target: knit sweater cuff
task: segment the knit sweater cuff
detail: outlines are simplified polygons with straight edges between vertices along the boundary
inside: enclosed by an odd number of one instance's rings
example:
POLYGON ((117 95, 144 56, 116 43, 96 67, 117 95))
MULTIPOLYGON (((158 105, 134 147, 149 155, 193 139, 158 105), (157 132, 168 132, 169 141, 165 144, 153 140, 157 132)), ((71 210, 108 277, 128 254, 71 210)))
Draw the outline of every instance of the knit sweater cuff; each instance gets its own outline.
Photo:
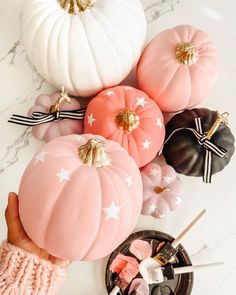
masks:
POLYGON ((35 255, 28 252, 22 249, 16 247, 8 243, 4 242, 0 248, 0 294, 7 295, 33 295, 31 294, 38 295, 55 294, 60 287, 64 281, 66 276, 66 269, 62 267, 55 265, 48 261, 39 258, 35 255))

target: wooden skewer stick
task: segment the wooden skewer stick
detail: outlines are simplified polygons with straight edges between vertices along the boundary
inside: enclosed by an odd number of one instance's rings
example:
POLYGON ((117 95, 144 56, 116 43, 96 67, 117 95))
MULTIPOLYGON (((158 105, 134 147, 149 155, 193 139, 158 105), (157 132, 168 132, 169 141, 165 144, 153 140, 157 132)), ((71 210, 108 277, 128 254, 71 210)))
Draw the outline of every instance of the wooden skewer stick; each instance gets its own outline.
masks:
POLYGON ((172 246, 173 248, 177 248, 178 246, 182 241, 185 236, 198 224, 206 213, 206 212, 205 208, 195 219, 191 222, 177 238, 172 242, 172 246))
POLYGON ((174 268, 174 272, 176 275, 179 274, 189 273, 192 272, 204 269, 207 269, 215 267, 220 267, 224 266, 224 262, 218 262, 216 263, 206 264, 191 266, 182 267, 174 268))

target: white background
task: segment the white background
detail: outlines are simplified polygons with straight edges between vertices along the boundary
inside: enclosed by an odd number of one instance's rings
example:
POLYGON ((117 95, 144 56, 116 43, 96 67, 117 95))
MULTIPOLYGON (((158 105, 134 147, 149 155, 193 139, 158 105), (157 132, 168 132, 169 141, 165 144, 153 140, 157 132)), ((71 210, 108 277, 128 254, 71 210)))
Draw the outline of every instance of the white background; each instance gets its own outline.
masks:
MULTIPOLYGON (((182 177, 185 187, 182 205, 178 210, 160 221, 147 217, 141 217, 137 229, 154 229, 164 231, 176 236, 185 225, 203 208, 208 209, 208 215, 202 223, 183 243, 195 263, 200 263, 223 260, 227 263, 223 269, 208 270, 195 274, 193 295, 212 295, 235 294, 234 285, 236 274, 235 258, 236 236, 236 203, 235 174, 236 162, 234 157, 229 166, 221 173, 215 176, 211 185, 204 185, 201 179, 182 177)), ((7 120, 12 113, 25 114, 38 94, 51 92, 52 88, 38 75, 28 61, 20 41, 19 22, 20 0, 0 0, 0 118, 0 238, 4 239, 6 235, 6 228, 3 214, 6 204, 8 191, 17 191, 20 179, 24 169, 35 152, 42 145, 32 137, 30 130, 23 127, 6 123, 7 120)), ((222 73, 209 98, 203 105, 216 110, 230 112, 230 127, 235 131, 236 125, 236 26, 235 12, 236 5, 234 0, 184 0, 173 4, 171 0, 143 0, 149 22, 148 37, 149 39, 162 30, 180 24, 191 24, 208 32, 219 48, 222 61, 222 73)), ((106 294, 104 287, 104 271, 106 259, 92 263, 76 263, 71 266, 66 283, 59 293, 61 295, 79 295, 106 294)))

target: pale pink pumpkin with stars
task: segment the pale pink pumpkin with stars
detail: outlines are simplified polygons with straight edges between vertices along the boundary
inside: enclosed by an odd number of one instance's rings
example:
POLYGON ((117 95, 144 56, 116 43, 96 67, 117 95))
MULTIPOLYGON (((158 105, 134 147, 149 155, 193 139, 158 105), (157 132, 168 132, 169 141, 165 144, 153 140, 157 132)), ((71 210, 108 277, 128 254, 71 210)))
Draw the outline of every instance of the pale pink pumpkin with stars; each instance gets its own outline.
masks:
POLYGON ((19 208, 20 216, 24 229, 32 240, 40 247, 47 250, 51 255, 68 260, 93 260, 101 258, 109 254, 130 235, 136 224, 141 211, 143 191, 140 172, 134 160, 129 155, 118 143, 105 139, 101 136, 85 135, 70 135, 55 139, 44 146, 30 162, 24 173, 19 190, 19 208))
MULTIPOLYGON (((84 126, 83 125, 83 120, 63 119, 65 120, 57 120, 32 127, 32 133, 35 138, 43 141, 48 142, 53 139, 62 136, 73 134, 79 134, 83 133, 84 126)), ((60 96, 60 92, 56 92, 50 95, 43 94, 45 95, 39 95, 36 100, 34 106, 30 109, 28 114, 29 114, 30 118, 34 112, 50 113, 50 109, 58 100, 60 96)), ((77 98, 70 98, 70 103, 64 102, 60 107, 61 111, 67 110, 68 111, 81 109, 81 105, 77 98)))
POLYGON ((106 138, 116 141, 124 147, 135 160, 138 166, 142 167, 151 161, 156 155, 162 146, 165 135, 165 127, 163 121, 163 116, 157 104, 142 91, 129 86, 119 86, 105 90, 96 96, 88 105, 85 117, 85 132, 87 133, 100 134, 106 138))
POLYGON ((181 202, 181 198, 183 190, 183 185, 181 181, 178 177, 174 169, 170 166, 166 164, 160 165, 156 163, 150 163, 143 168, 142 168, 141 172, 143 183, 143 195, 144 199, 143 202, 142 215, 150 215, 156 218, 162 218, 166 216, 170 211, 177 209, 181 202))

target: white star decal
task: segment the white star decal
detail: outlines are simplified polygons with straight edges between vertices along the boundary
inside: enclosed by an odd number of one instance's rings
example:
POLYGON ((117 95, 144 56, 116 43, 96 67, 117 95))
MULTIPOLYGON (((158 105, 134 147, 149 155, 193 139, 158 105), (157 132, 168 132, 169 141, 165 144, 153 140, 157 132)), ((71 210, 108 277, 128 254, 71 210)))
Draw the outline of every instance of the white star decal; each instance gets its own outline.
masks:
POLYGON ((93 116, 92 112, 88 117, 88 123, 91 127, 93 124, 96 120, 93 116))
POLYGON ((167 174, 167 175, 163 177, 163 179, 164 183, 169 184, 171 183, 172 179, 170 176, 170 175, 167 174))
POLYGON ((133 185, 133 181, 132 176, 127 176, 129 177, 125 178, 125 182, 127 182, 128 187, 131 187, 133 185))
POLYGON ((103 208, 103 209, 107 215, 105 220, 115 219, 116 221, 118 218, 118 214, 122 208, 123 207, 120 207, 116 206, 114 201, 113 200, 110 206, 111 207, 105 208, 103 208))
POLYGON ((153 213, 157 208, 158 207, 154 204, 151 204, 148 209, 150 213, 153 213))
POLYGON ((143 149, 149 149, 151 144, 151 141, 150 143, 147 139, 146 141, 142 143, 143 147, 143 149))
POLYGON ((145 99, 145 97, 136 97, 137 101, 136 105, 139 106, 145 107, 145 104, 149 104, 148 103, 145 99))
POLYGON ((114 91, 110 90, 106 92, 105 95, 109 97, 114 95, 114 91))
POLYGON ((124 89, 128 91, 133 89, 131 88, 133 87, 128 86, 123 87, 126 88, 124 89))
POLYGON ((161 130, 163 128, 164 124, 163 124, 161 119, 160 118, 156 118, 156 124, 161 130))
POLYGON ((37 164, 39 162, 45 162, 45 156, 49 153, 45 151, 42 151, 36 155, 35 158, 35 164, 37 164))
POLYGON ((151 176, 155 176, 159 174, 159 170, 155 168, 154 168, 150 170, 150 174, 151 176))
POLYGON ((59 177, 59 181, 60 183, 64 181, 68 181, 70 180, 70 176, 68 175, 72 172, 68 170, 66 170, 63 168, 61 168, 60 172, 59 172, 55 175, 59 177))

